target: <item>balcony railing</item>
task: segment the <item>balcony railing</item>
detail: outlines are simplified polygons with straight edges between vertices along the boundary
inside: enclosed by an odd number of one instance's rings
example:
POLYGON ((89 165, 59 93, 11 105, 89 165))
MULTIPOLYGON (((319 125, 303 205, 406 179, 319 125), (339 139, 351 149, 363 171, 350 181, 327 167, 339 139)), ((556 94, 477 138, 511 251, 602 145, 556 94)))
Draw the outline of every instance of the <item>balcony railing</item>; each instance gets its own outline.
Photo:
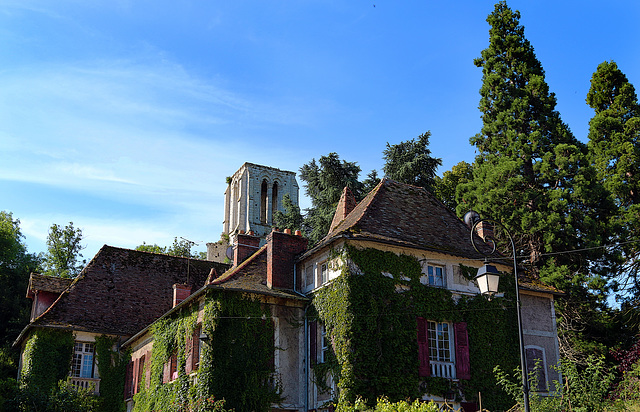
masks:
POLYGON ((99 390, 100 378, 84 378, 72 377, 68 379, 70 379, 70 383, 74 386, 81 389, 87 389, 91 390, 95 395, 99 394, 99 390))
POLYGON ((448 378, 453 379, 455 378, 455 368, 454 363, 450 362, 430 361, 431 376, 436 377, 448 378))

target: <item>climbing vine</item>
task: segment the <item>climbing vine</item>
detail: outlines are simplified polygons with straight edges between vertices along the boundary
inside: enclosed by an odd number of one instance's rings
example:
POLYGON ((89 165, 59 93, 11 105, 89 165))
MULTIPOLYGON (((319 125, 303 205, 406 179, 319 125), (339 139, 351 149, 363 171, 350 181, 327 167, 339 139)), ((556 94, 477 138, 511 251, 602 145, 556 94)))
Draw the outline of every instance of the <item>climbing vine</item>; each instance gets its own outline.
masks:
POLYGON ((125 410, 125 404, 123 400, 123 395, 126 373, 126 367, 130 358, 130 351, 120 352, 113 349, 119 338, 102 335, 95 338, 95 349, 100 378, 100 398, 98 410, 106 412, 116 412, 125 410))
POLYGON ((359 398, 372 402, 384 395, 391 401, 420 397, 423 392, 443 396, 453 392, 460 401, 462 395, 468 400, 477 399, 478 391, 482 392, 483 404, 498 409, 512 402, 505 393, 496 391, 492 370, 496 364, 512 367, 517 364, 517 336, 515 332, 513 312, 505 309, 510 303, 507 299, 497 298, 490 302, 480 296, 455 299, 450 290, 421 285, 422 268, 416 257, 375 249, 359 249, 348 244, 341 252, 333 252, 334 261, 349 262, 340 268, 342 274, 315 294, 313 301, 317 318, 324 324, 332 343, 335 362, 314 368, 315 380, 322 381, 329 367, 339 389, 338 404, 352 404, 359 398), (470 343, 471 379, 458 381, 432 377, 423 379, 418 376, 418 350, 416 340, 417 316, 440 322, 467 322, 470 343))
POLYGON ((186 341, 196 331, 199 307, 196 303, 169 317, 159 320, 152 326, 153 342, 149 389, 145 387, 134 396, 135 406, 134 411, 162 410, 167 411, 196 411, 223 410, 223 407, 238 410, 268 411, 272 403, 280 401, 277 383, 272 381, 275 370, 273 362, 274 349, 273 328, 269 311, 249 295, 210 290, 205 298, 202 331, 210 339, 200 347, 200 363, 194 383, 194 375, 187 375, 185 370, 187 355, 186 341), (177 354, 177 379, 163 384, 163 368, 173 353, 177 354))
POLYGON ((21 384, 31 389, 37 390, 43 393, 47 393, 56 388, 60 380, 64 380, 68 377, 73 353, 74 338, 71 331, 47 328, 37 328, 32 333, 26 343, 23 356, 23 364, 21 372, 21 384))

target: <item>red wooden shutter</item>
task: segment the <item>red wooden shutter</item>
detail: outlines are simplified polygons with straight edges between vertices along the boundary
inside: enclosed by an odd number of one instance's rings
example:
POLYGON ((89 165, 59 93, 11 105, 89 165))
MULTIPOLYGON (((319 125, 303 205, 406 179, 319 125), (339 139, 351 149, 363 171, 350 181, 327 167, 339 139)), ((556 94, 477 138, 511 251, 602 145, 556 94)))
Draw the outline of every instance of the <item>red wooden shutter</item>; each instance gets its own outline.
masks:
POLYGON ((466 322, 454 323, 455 341, 456 345, 456 373, 458 379, 471 379, 470 367, 469 348, 467 326, 466 322))
POLYGON ((417 317, 417 341, 418 347, 419 369, 419 377, 426 377, 430 376, 429 350, 428 343, 428 321, 421 317, 417 317))
POLYGON ((317 321, 313 321, 309 323, 309 335, 310 355, 311 365, 316 364, 317 358, 317 321))
POLYGON ((140 392, 142 388, 143 376, 145 363, 146 363, 145 359, 146 359, 144 354, 138 361, 138 371, 135 384, 136 393, 140 392))
POLYGON ((163 383, 166 383, 170 381, 171 374, 170 367, 171 362, 171 358, 169 358, 163 367, 163 383))
POLYGON ((145 385, 147 389, 150 387, 151 373, 151 351, 147 351, 145 356, 146 360, 145 369, 145 385))
POLYGON ((200 351, 200 339, 199 339, 201 332, 201 327, 199 326, 194 330, 192 338, 192 354, 191 361, 192 365, 191 367, 192 371, 196 371, 199 365, 200 351))
POLYGON ((192 362, 193 358, 193 335, 187 335, 185 344, 186 348, 186 352, 185 371, 187 375, 190 374, 193 368, 192 362))
POLYGON ((136 358, 134 362, 133 367, 133 375, 132 384, 133 394, 137 394, 138 392, 138 380, 139 370, 140 358, 136 358))
POLYGON ((126 371, 126 375, 124 393, 124 398, 125 400, 131 398, 132 394, 133 368, 133 362, 131 361, 127 364, 126 371))

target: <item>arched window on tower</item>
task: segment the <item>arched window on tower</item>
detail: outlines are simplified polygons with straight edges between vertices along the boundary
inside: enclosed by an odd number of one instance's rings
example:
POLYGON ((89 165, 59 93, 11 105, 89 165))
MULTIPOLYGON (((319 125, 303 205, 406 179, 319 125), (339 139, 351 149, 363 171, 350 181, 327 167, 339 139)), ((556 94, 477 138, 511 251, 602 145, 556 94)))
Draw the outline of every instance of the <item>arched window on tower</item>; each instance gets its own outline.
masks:
POLYGON ((278 183, 276 182, 275 181, 272 187, 272 199, 271 204, 272 202, 271 213, 271 221, 273 221, 273 217, 274 213, 278 210, 278 183))
POLYGON ((260 220, 262 224, 266 224, 267 222, 267 192, 268 188, 267 181, 265 180, 264 179, 261 185, 261 190, 260 213, 260 220))

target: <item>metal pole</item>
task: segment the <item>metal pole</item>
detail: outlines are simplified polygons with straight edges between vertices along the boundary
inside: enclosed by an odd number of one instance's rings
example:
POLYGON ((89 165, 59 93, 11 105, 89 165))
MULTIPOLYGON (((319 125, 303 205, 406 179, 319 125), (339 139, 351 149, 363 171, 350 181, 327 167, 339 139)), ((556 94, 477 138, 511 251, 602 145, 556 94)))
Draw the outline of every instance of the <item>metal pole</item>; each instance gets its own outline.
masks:
POLYGON ((523 400, 525 412, 530 412, 529 401, 529 389, 527 372, 526 367, 526 357, 523 334, 520 297, 519 290, 519 285, 517 271, 517 266, 515 244, 510 234, 505 230, 505 231, 509 237, 512 247, 516 295, 517 313, 519 340, 520 358, 521 364, 522 378, 523 400))
POLYGON ((513 266, 515 281, 516 302, 519 342, 520 359, 522 378, 522 385, 524 409, 525 412, 530 412, 529 397, 529 390, 528 377, 526 367, 526 356, 524 344, 519 287, 515 244, 512 237, 504 225, 497 221, 489 219, 482 219, 474 212, 470 212, 464 217, 467 222, 467 216, 471 219, 467 223, 471 228, 471 242, 474 248, 480 253, 485 254, 485 256, 495 253, 496 249, 496 244, 495 239, 491 239, 493 243, 491 252, 487 254, 478 250, 474 241, 473 237, 476 228, 480 223, 485 221, 491 223, 496 224, 502 228, 508 236, 512 246, 513 262, 513 266))

